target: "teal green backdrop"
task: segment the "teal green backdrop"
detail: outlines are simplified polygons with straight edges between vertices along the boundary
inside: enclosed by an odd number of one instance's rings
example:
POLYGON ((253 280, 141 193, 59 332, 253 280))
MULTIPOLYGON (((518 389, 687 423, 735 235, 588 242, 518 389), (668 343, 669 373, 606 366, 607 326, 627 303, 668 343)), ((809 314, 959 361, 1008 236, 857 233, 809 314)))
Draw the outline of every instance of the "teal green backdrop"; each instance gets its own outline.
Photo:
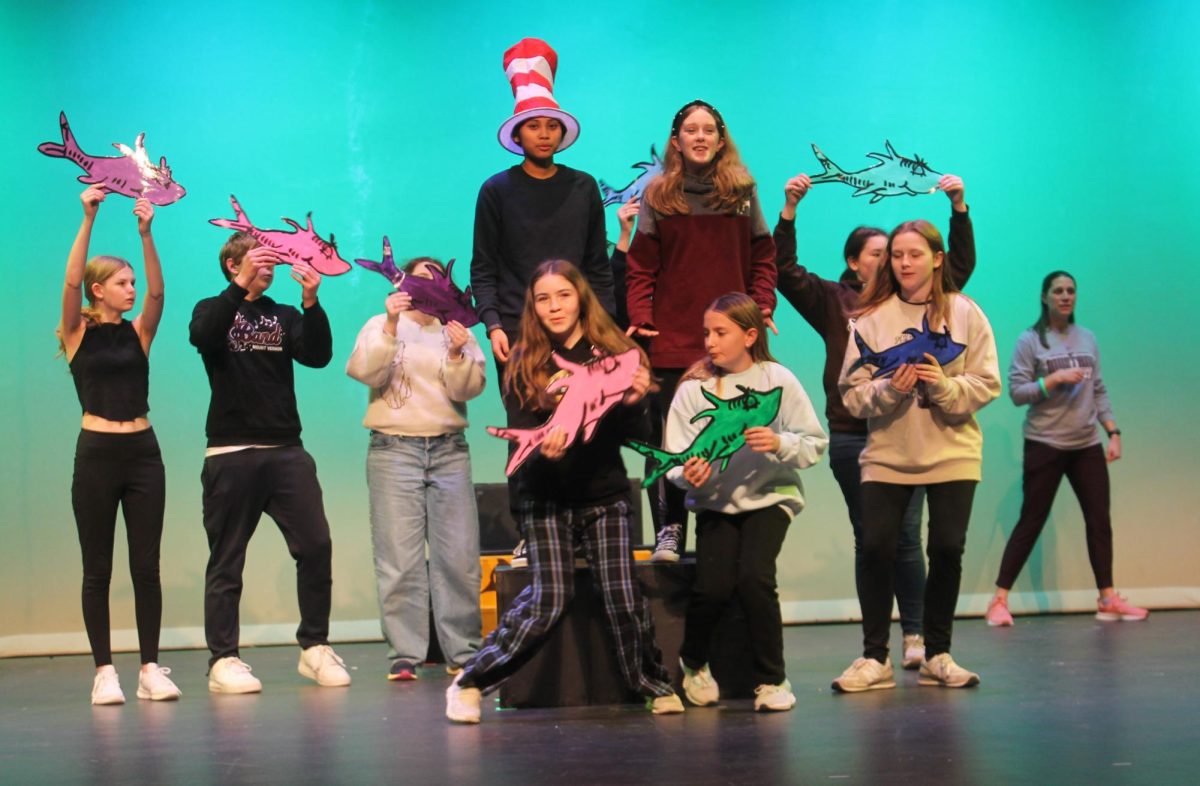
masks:
MULTIPOLYGON (((844 168, 859 169, 886 140, 964 178, 978 238, 979 269, 967 289, 992 319, 1004 367, 1019 332, 1036 318, 1041 275, 1063 267, 1079 277, 1079 321, 1096 331, 1127 454, 1113 469, 1118 585, 1137 601, 1157 605, 1200 605, 1200 485, 1195 481, 1197 372, 1193 310, 1198 280, 1192 230, 1200 183, 1200 5, 1190 2, 874 2, 605 5, 458 3, 16 3, 0 4, 0 75, 5 297, 0 330, 7 339, 0 399, 5 444, 0 482, 0 654, 85 648, 78 608, 79 556, 68 494, 79 406, 54 340, 65 257, 80 218, 75 165, 38 155, 37 143, 58 140, 57 114, 65 109, 83 150, 103 155, 145 130, 151 158, 165 155, 189 195, 158 213, 154 228, 167 280, 166 314, 152 353, 151 413, 169 475, 163 558, 165 645, 199 644, 206 545, 200 521, 200 473, 208 384, 186 332, 192 305, 223 288, 216 253, 227 233, 205 222, 228 215, 231 192, 261 226, 312 211, 318 231, 335 233, 343 257, 377 257, 386 232, 400 256, 457 257, 465 286, 477 189, 487 176, 516 162, 494 139, 513 105, 500 54, 523 35, 544 37, 560 52, 557 98, 581 120, 582 135, 559 160, 622 186, 653 143, 662 150, 674 110, 699 96, 719 106, 759 185, 762 204, 773 221, 789 175, 820 170, 808 146, 815 141, 844 168)), ((335 359, 327 369, 296 373, 305 443, 317 460, 335 541, 335 636, 377 636, 364 476, 366 391, 342 372, 356 332, 388 293, 380 277, 357 269, 320 287, 335 330, 335 359)), ((843 502, 825 465, 804 473, 809 507, 794 523, 780 562, 781 595, 788 620, 853 617, 852 545, 843 502)), ((1006 395, 980 415, 985 432, 985 471, 969 535, 960 612, 981 611, 1020 501, 1021 420, 1006 395)), ((950 208, 943 194, 868 203, 840 185, 824 185, 801 203, 798 224, 802 262, 830 278, 841 272, 841 243, 852 226, 927 217, 945 229, 950 208)), ((1015 609, 1085 609, 1093 594, 1077 504, 1063 491, 1039 549, 1018 583, 1015 609)), ((265 521, 249 555, 243 620, 250 641, 286 641, 295 622, 294 580, 281 536, 265 521)), ((821 345, 807 324, 784 304, 774 345, 822 410, 821 345)), ((471 407, 471 441, 478 481, 501 479, 504 445, 482 431, 503 418, 492 379, 471 407)), ((131 201, 112 196, 102 207, 91 251, 128 256, 141 272, 131 201)), ((121 545, 112 592, 117 646, 132 646, 132 599, 121 545)), ((282 277, 271 295, 296 303, 299 287, 282 277)))

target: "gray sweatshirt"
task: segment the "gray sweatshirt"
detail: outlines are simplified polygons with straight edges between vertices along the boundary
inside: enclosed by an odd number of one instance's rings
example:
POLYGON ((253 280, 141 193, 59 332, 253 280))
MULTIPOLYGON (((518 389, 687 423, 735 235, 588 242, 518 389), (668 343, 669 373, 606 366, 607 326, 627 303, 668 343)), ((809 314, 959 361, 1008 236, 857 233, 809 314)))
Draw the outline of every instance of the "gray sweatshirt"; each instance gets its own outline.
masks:
POLYGON ((1065 450, 1079 449, 1097 444, 1101 441, 1095 425, 1099 422, 1115 420, 1101 375, 1099 353, 1094 335, 1086 328, 1070 325, 1065 335, 1049 328, 1045 334, 1050 348, 1042 346, 1037 332, 1031 328, 1022 333, 1016 345, 1008 372, 1010 394, 1015 405, 1029 405, 1024 425, 1025 438, 1065 450), (1086 375, 1083 381, 1075 385, 1064 384, 1052 389, 1048 398, 1037 381, 1058 369, 1083 368, 1086 375))

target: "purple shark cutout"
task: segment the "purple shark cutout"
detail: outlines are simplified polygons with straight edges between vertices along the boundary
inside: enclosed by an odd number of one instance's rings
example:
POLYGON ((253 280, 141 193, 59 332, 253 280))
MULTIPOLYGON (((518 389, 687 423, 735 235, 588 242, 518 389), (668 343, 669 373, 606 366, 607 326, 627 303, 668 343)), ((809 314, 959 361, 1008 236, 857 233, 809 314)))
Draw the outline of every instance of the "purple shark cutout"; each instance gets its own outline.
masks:
POLYGON ((281 219, 293 228, 292 230, 265 230, 257 227, 250 221, 234 195, 229 198, 236 215, 236 219, 211 219, 208 223, 221 227, 247 232, 263 245, 278 250, 281 255, 281 264, 303 263, 308 265, 324 276, 336 276, 348 272, 352 267, 338 253, 332 232, 328 241, 320 237, 314 229, 311 211, 307 215, 307 227, 302 227, 294 220, 287 218, 281 219))
POLYGON ((38 146, 38 151, 50 157, 68 159, 84 170, 85 174, 78 177, 79 182, 102 185, 114 193, 133 198, 144 197, 154 205, 163 206, 176 202, 186 194, 185 189, 174 181, 165 157, 161 157, 157 166, 151 163, 144 145, 145 132, 137 135, 134 150, 121 143, 112 143, 121 152, 121 156, 111 157, 90 156, 81 150, 71 130, 64 111, 59 113, 62 143, 45 142, 38 146))
POLYGON ((456 260, 450 259, 444 274, 435 267, 429 266, 433 279, 407 275, 396 267, 392 250, 388 236, 383 237, 383 262, 364 259, 355 259, 356 264, 383 275, 397 291, 408 293, 412 298, 412 308, 434 317, 442 322, 457 321, 465 327, 476 326, 480 321, 471 304, 471 289, 461 290, 453 283, 452 272, 456 260))

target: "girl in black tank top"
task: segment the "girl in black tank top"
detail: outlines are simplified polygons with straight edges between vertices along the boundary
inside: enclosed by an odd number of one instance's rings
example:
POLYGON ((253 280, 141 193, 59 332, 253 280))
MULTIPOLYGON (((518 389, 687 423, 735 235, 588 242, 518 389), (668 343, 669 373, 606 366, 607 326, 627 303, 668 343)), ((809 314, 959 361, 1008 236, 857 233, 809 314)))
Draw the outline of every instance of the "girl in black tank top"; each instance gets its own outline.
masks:
POLYGON ((137 199, 134 210, 141 239, 147 287, 142 313, 131 322, 123 318, 135 304, 135 276, 129 262, 116 257, 98 256, 85 263, 93 222, 106 193, 102 186, 91 186, 80 195, 85 216, 69 253, 64 285, 62 319, 57 332, 62 352, 66 355, 84 415, 77 444, 71 496, 83 559, 83 616, 96 667, 91 697, 92 704, 119 704, 125 701, 112 661, 108 601, 117 508, 122 508, 126 525, 142 666, 138 680, 137 697, 152 700, 177 699, 181 693, 168 676, 170 670, 157 665, 161 612, 159 553, 165 503, 165 475, 156 438, 148 421, 148 355, 163 309, 163 278, 151 231, 154 209, 146 199, 137 199))

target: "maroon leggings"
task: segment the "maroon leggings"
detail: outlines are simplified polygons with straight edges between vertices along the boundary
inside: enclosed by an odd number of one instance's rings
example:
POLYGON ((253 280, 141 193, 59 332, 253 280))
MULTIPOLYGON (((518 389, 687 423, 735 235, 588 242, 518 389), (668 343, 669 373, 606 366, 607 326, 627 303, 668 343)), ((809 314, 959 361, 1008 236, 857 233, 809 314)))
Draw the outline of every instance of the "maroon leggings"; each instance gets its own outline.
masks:
POLYGON ((1097 587, 1101 589, 1113 586, 1112 569, 1113 556, 1110 511, 1110 487, 1104 450, 1099 444, 1080 449, 1065 450, 1027 439, 1024 444, 1023 502, 1020 517, 1005 548, 996 584, 1003 589, 1010 589, 1024 566, 1046 522, 1062 477, 1066 476, 1078 499, 1084 516, 1088 552, 1097 587))

